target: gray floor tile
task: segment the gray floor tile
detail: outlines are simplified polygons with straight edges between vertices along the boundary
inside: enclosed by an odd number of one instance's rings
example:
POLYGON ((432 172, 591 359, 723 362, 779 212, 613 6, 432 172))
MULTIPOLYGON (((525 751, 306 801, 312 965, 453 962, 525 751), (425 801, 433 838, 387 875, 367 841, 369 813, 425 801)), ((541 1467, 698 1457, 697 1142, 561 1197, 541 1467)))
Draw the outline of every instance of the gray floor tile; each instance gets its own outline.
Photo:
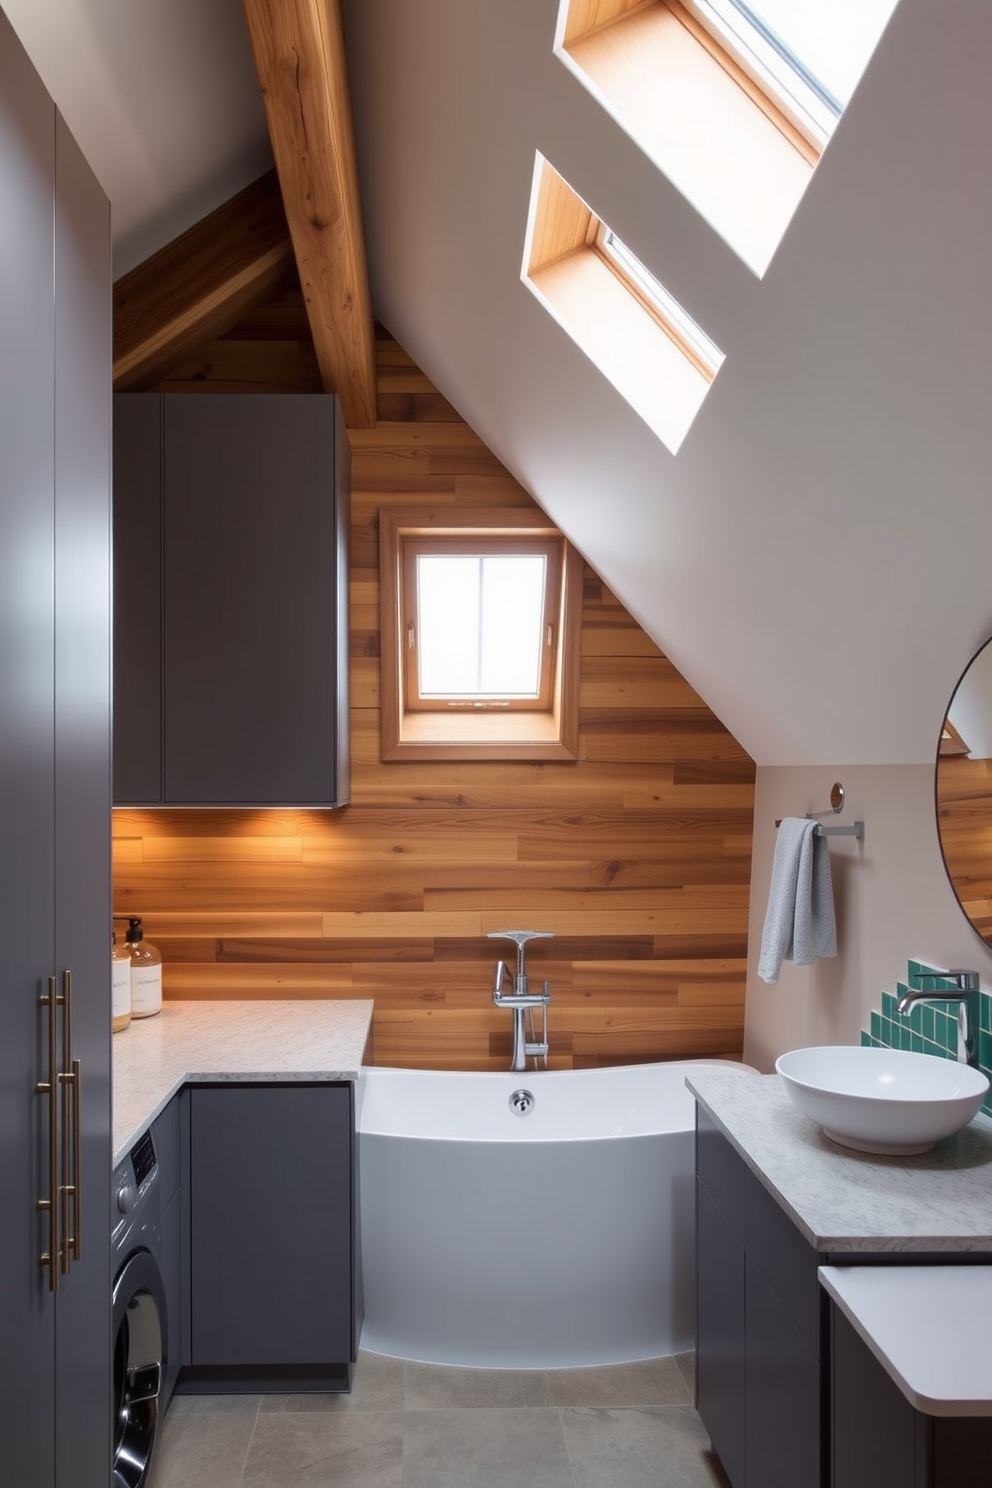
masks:
POLYGON ((202 1395, 174 1395, 167 1412, 167 1419, 190 1415, 215 1415, 220 1414, 231 1415, 254 1416, 259 1408, 260 1397, 256 1395, 226 1395, 204 1394, 202 1395))
POLYGON ((163 1423, 148 1481, 148 1488, 240 1488, 243 1470, 255 1422, 255 1413, 218 1411, 210 1414, 174 1414, 170 1411, 163 1423))
POLYGON ((565 1408, 560 1412, 565 1440, 574 1476, 575 1488, 729 1488, 728 1481, 710 1451, 708 1438, 696 1412, 690 1406, 668 1406, 643 1409, 602 1410, 565 1408))
POLYGON ((410 1411, 405 1415, 403 1488, 575 1488, 557 1410, 523 1408, 519 1409, 465 1409, 410 1411))
POLYGON ((266 1395, 261 1398, 260 1410, 264 1412, 335 1413, 354 1411, 401 1411, 404 1405, 404 1383, 407 1364, 405 1360, 360 1351, 354 1370, 351 1393, 338 1394, 326 1393, 266 1395))
POLYGON ((693 1350, 675 1356, 675 1360, 683 1377, 691 1400, 695 1401, 696 1369, 696 1358, 695 1351, 693 1350))
POLYGON ((580 1406, 611 1408, 685 1404, 691 1403, 691 1398, 674 1356, 631 1363, 547 1372, 549 1404, 563 1407, 580 1406))
POLYGON ((401 1488, 403 1477, 402 1447, 403 1437, 403 1417, 401 1412, 356 1412, 340 1415, 273 1411, 258 1416, 245 1467, 243 1481, 244 1488, 296 1488, 296 1484, 316 1488, 334 1484, 334 1488, 401 1488))
POLYGON ((467 1368, 416 1362, 407 1363, 405 1404, 408 1410, 455 1408, 543 1407, 549 1405, 546 1378, 543 1371, 528 1371, 467 1368))

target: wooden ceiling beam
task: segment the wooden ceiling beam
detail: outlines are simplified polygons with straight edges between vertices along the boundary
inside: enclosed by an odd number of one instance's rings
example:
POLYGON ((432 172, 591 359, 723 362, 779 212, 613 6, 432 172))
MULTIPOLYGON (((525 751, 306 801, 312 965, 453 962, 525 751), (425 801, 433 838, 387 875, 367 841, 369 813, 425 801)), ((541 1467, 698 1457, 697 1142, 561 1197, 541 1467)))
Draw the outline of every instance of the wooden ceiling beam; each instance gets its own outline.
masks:
POLYGON ((347 426, 356 428, 374 427, 376 416, 374 327, 363 233, 343 28, 339 0, 242 0, 293 246, 324 388, 339 395, 347 426))
POLYGON ((113 383, 116 391, 145 389, 166 374, 183 358, 231 328, 242 316, 264 301, 293 264, 293 252, 276 173, 272 170, 117 281, 114 287, 113 383))

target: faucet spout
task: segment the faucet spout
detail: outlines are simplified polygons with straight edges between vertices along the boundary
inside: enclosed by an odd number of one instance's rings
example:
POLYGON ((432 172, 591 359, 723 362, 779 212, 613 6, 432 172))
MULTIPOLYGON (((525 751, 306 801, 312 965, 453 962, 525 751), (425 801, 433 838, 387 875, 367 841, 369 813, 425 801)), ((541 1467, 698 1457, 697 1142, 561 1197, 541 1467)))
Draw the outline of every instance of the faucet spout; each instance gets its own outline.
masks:
POLYGON ((906 1015, 917 1002, 941 1002, 957 1004, 958 1037, 957 1042, 957 1061, 979 1068, 978 1039, 980 1004, 980 973, 970 970, 952 969, 945 972, 913 973, 911 979, 920 981, 935 980, 950 981, 954 983, 953 989, 935 989, 928 991, 922 988, 909 988, 895 1005, 898 1013, 906 1015))

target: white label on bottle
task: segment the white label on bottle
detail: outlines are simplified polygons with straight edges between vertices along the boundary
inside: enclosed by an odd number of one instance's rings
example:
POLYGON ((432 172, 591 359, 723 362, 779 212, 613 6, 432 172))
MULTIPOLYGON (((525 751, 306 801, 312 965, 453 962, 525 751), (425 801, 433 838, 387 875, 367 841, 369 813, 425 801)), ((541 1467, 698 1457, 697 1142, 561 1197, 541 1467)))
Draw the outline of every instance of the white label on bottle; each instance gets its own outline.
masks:
POLYGON ((112 1015, 114 1019, 128 1015, 131 1011, 131 970, 129 961, 123 960, 113 960, 112 965, 112 1015))
POLYGON ((146 967, 131 966, 131 1003, 133 1016, 148 1015, 160 1011, 162 1000, 162 969, 160 964, 146 967))

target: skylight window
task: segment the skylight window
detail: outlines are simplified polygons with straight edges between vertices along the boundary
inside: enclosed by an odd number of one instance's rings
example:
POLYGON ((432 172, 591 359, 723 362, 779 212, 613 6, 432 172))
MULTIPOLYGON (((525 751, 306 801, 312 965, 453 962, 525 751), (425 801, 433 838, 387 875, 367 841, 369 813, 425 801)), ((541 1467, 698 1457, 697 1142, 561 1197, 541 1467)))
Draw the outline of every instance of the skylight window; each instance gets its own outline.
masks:
POLYGON ((753 6, 741 0, 683 0, 687 10, 698 18, 759 85, 763 86, 811 141, 821 148, 827 142, 894 8, 895 0, 803 0, 760 0, 753 6))
POLYGON ((724 359, 722 352, 688 312, 624 242, 592 210, 541 155, 537 156, 522 276, 530 290, 672 453, 676 453, 694 420, 724 359))
POLYGON ((649 0, 561 0, 554 52, 661 171, 758 276, 763 275, 807 187, 820 156, 893 11, 895 0, 649 0))
POLYGON ((708 380, 712 382, 724 359, 723 353, 665 288, 610 228, 600 221, 596 237, 596 245, 607 260, 658 321, 666 332, 708 380))

